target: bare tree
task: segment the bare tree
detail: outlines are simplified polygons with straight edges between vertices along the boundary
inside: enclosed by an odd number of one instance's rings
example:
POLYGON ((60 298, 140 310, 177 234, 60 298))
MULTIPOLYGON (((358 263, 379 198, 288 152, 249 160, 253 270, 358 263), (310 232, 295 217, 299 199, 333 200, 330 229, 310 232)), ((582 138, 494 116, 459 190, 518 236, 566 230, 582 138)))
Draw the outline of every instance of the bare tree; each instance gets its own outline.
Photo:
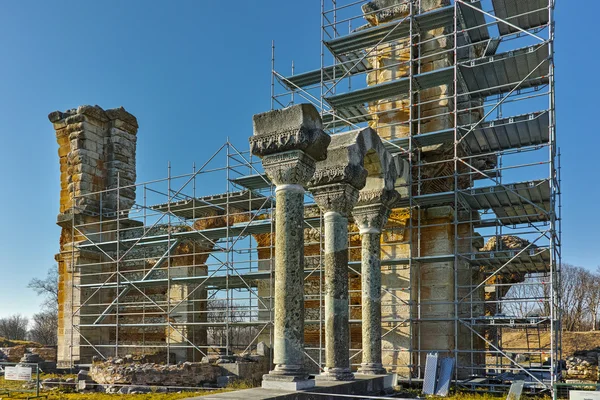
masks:
POLYGON ((586 291, 587 283, 592 279, 592 273, 580 267, 567 264, 562 265, 560 288, 562 301, 563 326, 568 331, 584 330, 586 323, 585 318, 587 309, 586 298, 586 291))
POLYGON ((57 313, 51 310, 47 310, 33 315, 32 320, 33 324, 29 332, 29 339, 44 345, 51 345, 53 346, 57 344, 57 338, 58 322, 57 313))
MULTIPOLYGON (((569 264, 562 264, 560 277, 556 287, 560 294, 563 328, 569 331, 595 330, 598 325, 598 315, 600 311, 600 266, 597 274, 580 267, 569 264)), ((509 290, 504 298, 502 310, 513 316, 520 317, 526 317, 531 315, 550 316, 552 296, 550 282, 550 276, 546 274, 530 274, 520 283, 514 284, 509 290)))
POLYGON ((8 317, 0 319, 0 336, 5 338, 9 340, 26 340, 28 330, 27 330, 29 321, 26 317, 19 314, 15 314, 8 317))
POLYGON ((249 310, 249 300, 229 300, 229 306, 226 299, 212 299, 208 301, 207 313, 208 312, 207 322, 221 323, 215 326, 209 326, 207 329, 208 343, 216 346, 223 347, 229 345, 230 350, 244 350, 254 338, 257 332, 256 327, 251 325, 245 326, 241 323, 251 321, 251 313, 249 310), (228 322, 233 325, 226 326, 222 323, 228 322))
POLYGON ((33 316, 33 324, 29 333, 29 337, 33 340, 42 344, 49 345, 54 345, 57 343, 58 323, 58 267, 56 264, 49 268, 44 279, 34 278, 30 281, 27 287, 34 290, 37 294, 43 296, 42 311, 33 316))
POLYGON ((597 329, 598 321, 598 314, 600 310, 600 268, 599 266, 596 273, 589 273, 588 279, 585 283, 585 300, 590 317, 591 321, 590 320, 591 325, 590 329, 593 331, 597 329))
POLYGON ((548 294, 545 289, 547 279, 544 275, 534 274, 525 277, 522 282, 518 282, 511 286, 503 300, 507 300, 502 305, 502 311, 511 316, 522 318, 536 314, 547 316, 550 313, 546 306, 547 304, 548 294))
POLYGON ((27 287, 34 290, 39 295, 44 296, 44 301, 42 305, 45 310, 53 310, 58 311, 58 280, 59 276, 58 271, 58 266, 55 264, 54 266, 48 269, 45 279, 32 278, 27 287))

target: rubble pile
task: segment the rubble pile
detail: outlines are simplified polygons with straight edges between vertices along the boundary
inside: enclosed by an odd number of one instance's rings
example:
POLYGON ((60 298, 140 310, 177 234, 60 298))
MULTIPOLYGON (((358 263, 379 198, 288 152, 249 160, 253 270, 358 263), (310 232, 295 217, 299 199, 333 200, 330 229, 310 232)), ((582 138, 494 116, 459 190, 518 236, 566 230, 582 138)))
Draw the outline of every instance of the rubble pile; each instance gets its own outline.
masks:
POLYGON ((504 235, 499 237, 497 236, 491 237, 487 242, 480 250, 482 252, 496 251, 507 250, 513 250, 522 249, 528 246, 532 249, 538 248, 535 244, 529 245, 532 243, 527 240, 516 236, 508 235, 504 235))
POLYGON ((564 374, 564 379, 577 380, 596 381, 598 377, 598 360, 600 353, 600 347, 590 350, 576 351, 573 356, 568 357, 566 360, 566 370, 564 374))

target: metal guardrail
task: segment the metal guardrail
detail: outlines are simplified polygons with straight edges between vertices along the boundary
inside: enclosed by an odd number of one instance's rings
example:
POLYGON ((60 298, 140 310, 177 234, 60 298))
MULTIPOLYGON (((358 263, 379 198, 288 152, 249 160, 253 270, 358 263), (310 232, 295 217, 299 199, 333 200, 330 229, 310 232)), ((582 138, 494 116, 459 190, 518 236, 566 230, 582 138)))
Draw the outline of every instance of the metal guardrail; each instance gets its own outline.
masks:
MULTIPOLYGON (((4 387, 0 387, 0 395, 7 395, 9 396, 13 393, 31 393, 35 395, 31 396, 28 396, 27 399, 48 398, 48 395, 40 394, 40 369, 38 363, 20 363, 0 362, 0 369, 5 377, 6 375, 6 367, 31 367, 32 369, 29 381, 26 379, 17 379, 14 381, 30 382, 35 381, 35 389, 27 389, 23 388, 17 389, 9 389, 4 387)), ((5 381, 6 383, 6 376, 5 381)))
POLYGON ((591 382, 589 383, 555 383, 553 386, 553 395, 552 393, 553 400, 565 399, 569 399, 569 392, 572 390, 600 391, 600 382, 595 383, 591 382))

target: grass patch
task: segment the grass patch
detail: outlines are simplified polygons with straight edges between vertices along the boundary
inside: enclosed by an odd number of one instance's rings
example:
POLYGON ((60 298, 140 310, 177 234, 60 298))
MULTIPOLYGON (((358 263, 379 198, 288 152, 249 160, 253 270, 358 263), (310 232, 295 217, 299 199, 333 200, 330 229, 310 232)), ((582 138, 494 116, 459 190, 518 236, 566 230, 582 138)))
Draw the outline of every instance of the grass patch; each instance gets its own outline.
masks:
MULTIPOLYGON (((130 395, 129 396, 135 399, 144 400, 175 400, 214 394, 229 391, 227 390, 207 390, 200 392, 165 393, 154 393, 130 395)), ((59 393, 57 394, 49 394, 49 400, 81 400, 85 399, 96 400, 114 400, 115 398, 119 398, 126 395, 99 393, 67 393, 63 394, 59 393)))
MULTIPOLYGON (((479 392, 457 391, 453 391, 449 396, 445 398, 437 396, 427 396, 428 399, 434 399, 465 400, 495 400, 506 399, 507 393, 493 393, 479 392)), ((551 400, 551 396, 547 395, 529 395, 523 394, 520 399, 535 400, 551 400)))
MULTIPOLYGON (((214 394, 224 392, 227 390, 223 390, 207 391, 209 390, 201 392, 164 393, 154 393, 130 395, 98 393, 67 393, 45 392, 41 393, 48 396, 48 400, 83 400, 87 399, 94 400, 113 400, 124 396, 128 396, 138 400, 175 400, 214 394)), ((8 398, 13 399, 27 399, 27 397, 33 395, 30 393, 14 393, 8 398)), ((0 398, 6 398, 8 397, 0 395, 0 398)))
POLYGON ((20 340, 10 340, 3 337, 0 337, 0 347, 13 347, 17 346, 34 347, 42 347, 44 346, 39 343, 30 341, 20 340))
MULTIPOLYGON (((227 388, 210 390, 193 391, 178 393, 153 393, 130 395, 139 400, 175 400, 214 394, 235 390, 246 389, 252 387, 250 382, 240 381, 242 382, 236 382, 227 388)), ((96 392, 88 393, 80 393, 72 392, 71 394, 72 389, 68 388, 63 391, 61 389, 49 390, 41 390, 40 394, 48 395, 48 399, 53 400, 83 400, 87 399, 94 400, 104 400, 120 398, 125 395, 119 394, 112 394, 96 392)), ((14 390, 21 390, 25 382, 19 381, 5 380, 3 376, 0 379, 0 393, 3 389, 14 390)), ((24 393, 13 392, 9 396, 1 394, 0 399, 25 399, 29 396, 32 396, 32 391, 24 393)), ((49 378, 59 378, 63 379, 74 378, 78 375, 70 374, 40 374, 40 381, 49 378)))

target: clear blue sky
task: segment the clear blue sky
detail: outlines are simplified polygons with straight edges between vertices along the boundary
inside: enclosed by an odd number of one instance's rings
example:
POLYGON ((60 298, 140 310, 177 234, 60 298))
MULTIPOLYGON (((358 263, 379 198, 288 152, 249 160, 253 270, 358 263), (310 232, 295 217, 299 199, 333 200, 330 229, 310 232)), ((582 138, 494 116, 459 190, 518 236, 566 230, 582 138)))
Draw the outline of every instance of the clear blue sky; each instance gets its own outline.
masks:
MULTIPOLYGON (((277 1, 56 1, 0 1, 0 117, 3 141, 0 150, 0 165, 3 177, 0 209, 4 216, 0 229, 0 317, 18 312, 30 315, 38 310, 40 299, 25 286, 32 277, 45 275, 58 249, 59 228, 54 224, 59 207, 59 172, 56 140, 46 114, 54 110, 63 110, 83 104, 97 104, 105 108, 122 106, 138 117, 138 181, 165 177, 167 161, 171 161, 176 170, 189 171, 193 162, 201 163, 221 145, 227 136, 240 147, 247 148, 247 138, 251 133, 251 115, 269 109, 271 40, 276 42, 277 68, 287 72, 293 58, 297 72, 319 67, 320 2, 316 0, 277 1)), ((600 196, 598 152, 600 140, 597 124, 598 67, 600 58, 593 50, 597 42, 593 36, 600 12, 600 1, 580 0, 575 8, 568 0, 557 0, 557 24, 556 75, 559 143, 563 153, 564 261, 594 269, 600 264, 598 249, 600 216, 596 202, 600 196)))

